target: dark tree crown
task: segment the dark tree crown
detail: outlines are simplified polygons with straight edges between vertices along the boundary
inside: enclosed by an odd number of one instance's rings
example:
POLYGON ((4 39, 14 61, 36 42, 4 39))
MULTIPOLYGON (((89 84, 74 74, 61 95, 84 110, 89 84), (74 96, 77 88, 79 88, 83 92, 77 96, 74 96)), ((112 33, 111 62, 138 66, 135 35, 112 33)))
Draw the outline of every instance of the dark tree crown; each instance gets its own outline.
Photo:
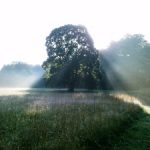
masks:
POLYGON ((91 81, 92 86, 87 85, 89 86, 87 87, 95 87, 96 80, 97 76, 97 72, 99 69, 98 52, 94 47, 93 41, 87 30, 84 26, 70 25, 67 25, 54 29, 46 39, 46 46, 47 50, 48 58, 43 64, 43 66, 44 70, 45 68, 47 81, 52 85, 51 80, 54 79, 59 82, 57 83, 60 85, 66 86, 70 88, 74 88, 81 80, 81 77, 85 82, 88 82, 84 80, 88 80, 91 81), (98 69, 94 68, 98 66, 98 69))

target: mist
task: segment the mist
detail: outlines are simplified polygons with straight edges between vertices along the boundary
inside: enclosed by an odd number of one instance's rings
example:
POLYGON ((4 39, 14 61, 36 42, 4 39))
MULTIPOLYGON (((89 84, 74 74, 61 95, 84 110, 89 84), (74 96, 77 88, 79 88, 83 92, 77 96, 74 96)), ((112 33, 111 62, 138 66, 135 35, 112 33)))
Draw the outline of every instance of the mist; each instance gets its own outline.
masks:
POLYGON ((102 53, 103 64, 102 64, 107 80, 107 85, 109 82, 109 87, 107 88, 117 89, 132 90, 149 88, 150 86, 150 68, 149 70, 150 62, 150 44, 145 40, 143 35, 139 34, 135 34, 133 35, 129 35, 123 38, 116 42, 114 42, 104 51, 102 53))
POLYGON ((0 88, 29 88, 34 87, 34 88, 38 87, 42 87, 44 86, 44 82, 42 78, 43 72, 43 70, 41 66, 37 65, 30 65, 25 63, 19 62, 15 62, 15 63, 4 65, 0 71, 0 88))

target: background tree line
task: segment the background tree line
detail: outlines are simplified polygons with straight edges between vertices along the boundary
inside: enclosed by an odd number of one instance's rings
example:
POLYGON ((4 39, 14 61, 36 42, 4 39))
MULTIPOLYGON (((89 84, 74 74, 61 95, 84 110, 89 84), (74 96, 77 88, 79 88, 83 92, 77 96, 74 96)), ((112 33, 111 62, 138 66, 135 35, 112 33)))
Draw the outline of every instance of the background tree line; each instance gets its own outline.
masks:
POLYGON ((108 48, 104 50, 98 50, 94 47, 94 43, 90 35, 85 27, 80 25, 66 25, 55 29, 47 36, 45 45, 46 47, 48 58, 44 61, 42 66, 36 65, 35 66, 26 64, 21 62, 13 63, 8 65, 4 65, 0 72, 0 87, 38 87, 61 88, 68 88, 70 92, 76 88, 109 90, 124 89, 126 90, 131 89, 150 88, 150 44, 145 40, 143 35, 140 34, 128 35, 116 42, 112 42, 108 48))
POLYGON ((11 64, 5 65, 4 65, 0 71, 0 87, 44 87, 44 81, 42 76, 43 74, 43 70, 41 66, 39 65, 31 65, 21 62, 16 62, 11 64))
POLYGON ((149 88, 150 86, 150 44, 145 40, 143 35, 139 34, 135 34, 133 35, 128 35, 116 42, 112 42, 108 48, 104 51, 102 53, 102 64, 107 80, 104 81, 102 86, 107 89, 136 89, 149 88))

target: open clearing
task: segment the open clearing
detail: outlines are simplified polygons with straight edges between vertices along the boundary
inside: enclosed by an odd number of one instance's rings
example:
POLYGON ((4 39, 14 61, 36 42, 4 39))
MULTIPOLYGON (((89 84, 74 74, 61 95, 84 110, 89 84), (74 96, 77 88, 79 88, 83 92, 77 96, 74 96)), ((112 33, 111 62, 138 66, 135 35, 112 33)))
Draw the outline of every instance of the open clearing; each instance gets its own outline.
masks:
POLYGON ((91 93, 87 92, 81 92, 69 93, 62 91, 56 91, 45 89, 32 90, 26 89, 14 89, 16 90, 8 89, 0 89, 0 150, 40 150, 63 149, 67 150, 86 149, 134 149, 145 150, 150 148, 150 130, 149 128, 150 122, 148 101, 144 103, 144 99, 140 99, 139 95, 134 92, 130 93, 130 95, 124 92, 95 92, 91 93))

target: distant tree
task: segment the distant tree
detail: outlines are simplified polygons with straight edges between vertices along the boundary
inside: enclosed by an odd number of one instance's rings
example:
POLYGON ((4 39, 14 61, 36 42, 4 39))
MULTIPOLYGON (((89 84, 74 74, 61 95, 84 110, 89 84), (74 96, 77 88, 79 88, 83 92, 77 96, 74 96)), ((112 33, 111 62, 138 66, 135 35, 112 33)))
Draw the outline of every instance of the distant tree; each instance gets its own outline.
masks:
POLYGON ((137 34, 129 35, 131 34, 127 35, 123 38, 120 40, 116 42, 112 42, 109 48, 108 47, 109 52, 112 52, 114 54, 120 56, 118 57, 123 56, 133 55, 132 56, 138 55, 139 51, 141 54, 141 49, 142 49, 147 45, 147 41, 145 40, 143 35, 139 34, 137 34))
POLYGON ((104 79, 104 83, 108 84, 108 83, 112 82, 111 85, 113 85, 116 89, 117 85, 120 88, 125 87, 126 89, 133 88, 135 89, 145 87, 149 87, 150 83, 149 77, 150 75, 150 71, 149 67, 150 63, 150 44, 145 40, 143 35, 139 34, 136 34, 132 35, 128 35, 116 42, 111 43, 111 44, 107 49, 107 50, 103 52, 102 56, 103 60, 102 66, 105 71, 105 75, 107 75, 109 82, 107 82, 104 79))
POLYGON ((84 87, 90 89, 92 89, 97 88, 100 80, 100 74, 99 53, 94 47, 93 41, 89 34, 87 30, 84 26, 66 25, 61 27, 54 29, 46 39, 46 43, 48 58, 43 64, 43 67, 45 71, 44 77, 45 77, 48 86, 61 87, 66 87, 71 91, 73 91, 75 87, 84 87))
POLYGON ((37 65, 31 65, 21 62, 15 62, 10 64, 4 65, 0 71, 0 87, 33 87, 44 87, 44 82, 42 78, 43 72, 43 70, 41 66, 37 65))

